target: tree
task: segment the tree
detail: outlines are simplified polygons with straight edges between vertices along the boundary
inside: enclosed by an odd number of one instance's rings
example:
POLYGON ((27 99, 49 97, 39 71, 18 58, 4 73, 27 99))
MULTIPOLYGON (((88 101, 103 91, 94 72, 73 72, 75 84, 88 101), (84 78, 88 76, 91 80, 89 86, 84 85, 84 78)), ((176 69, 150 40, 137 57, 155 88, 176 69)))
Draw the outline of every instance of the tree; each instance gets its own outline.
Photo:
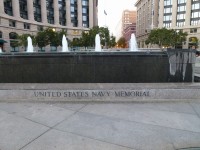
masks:
POLYGON ((101 45, 108 47, 107 46, 111 47, 109 46, 114 46, 115 44, 115 38, 114 36, 110 36, 110 32, 109 32, 108 28, 96 26, 94 27, 87 32, 82 32, 81 42, 82 46, 86 47, 89 46, 94 47, 95 45, 95 38, 98 33, 100 35, 101 45))
POLYGON ((39 48, 42 50, 42 48, 48 45, 49 45, 49 40, 47 35, 45 31, 41 31, 39 32, 38 32, 35 39, 36 39, 36 42, 39 48))
POLYGON ((198 45, 198 41, 200 41, 195 37, 191 37, 190 36, 189 41, 190 46, 195 46, 197 49, 198 45))
POLYGON ((83 31, 82 34, 82 36, 80 40, 81 40, 81 45, 85 47, 85 48, 89 46, 90 46, 90 39, 89 32, 83 31))
POLYGON ((18 48, 19 44, 19 43, 17 39, 18 35, 17 33, 13 32, 12 31, 9 35, 9 36, 11 40, 10 41, 10 45, 14 50, 15 52, 16 48, 17 46, 18 48))
POLYGON ((176 43, 184 42, 186 39, 187 34, 185 31, 184 33, 180 31, 180 32, 175 31, 177 30, 162 28, 157 28, 159 29, 155 29, 151 30, 151 31, 146 41, 144 42, 147 44, 155 44, 159 45, 160 48, 172 46, 176 46, 178 44, 176 43))
POLYGON ((33 35, 27 34, 21 34, 23 35, 18 35, 18 37, 17 37, 19 41, 19 46, 23 46, 25 48, 25 52, 26 51, 28 44, 27 38, 30 36, 32 40, 33 45, 35 45, 35 37, 33 35))
POLYGON ((116 44, 116 37, 112 35, 110 37, 109 45, 108 43, 109 47, 114 47, 116 44))
POLYGON ((101 41, 101 45, 102 45, 106 47, 107 47, 110 41, 110 34, 108 28, 100 27, 99 29, 99 33, 101 41))
POLYGON ((117 42, 118 47, 123 48, 127 47, 126 46, 126 41, 124 37, 121 37, 117 42))

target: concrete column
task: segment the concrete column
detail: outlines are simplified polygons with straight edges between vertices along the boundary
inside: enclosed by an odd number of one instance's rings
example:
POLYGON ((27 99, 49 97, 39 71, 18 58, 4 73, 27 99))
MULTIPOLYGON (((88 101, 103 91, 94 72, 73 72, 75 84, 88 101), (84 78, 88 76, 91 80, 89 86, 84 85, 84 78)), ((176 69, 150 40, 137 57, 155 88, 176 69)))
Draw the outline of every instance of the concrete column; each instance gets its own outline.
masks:
POLYGON ((19 18, 20 16, 20 11, 19 4, 19 0, 12 0, 12 4, 13 14, 14 17, 19 18))
POLYGON ((177 18, 177 0, 173 1, 172 2, 172 27, 171 25, 172 28, 176 27, 176 23, 177 21, 176 22, 177 18))
POLYGON ((94 17, 93 19, 94 13, 94 9, 93 0, 89 0, 89 27, 92 28, 94 24, 94 19, 93 21, 94 17))
POLYGON ((5 14, 4 9, 4 1, 2 0, 0 2, 0 14, 5 14))
POLYGON ((33 4, 33 0, 27 0, 27 4, 28 14, 28 19, 33 21, 34 19, 34 13, 33 4))
POLYGON ((58 6, 59 8, 58 4, 58 0, 54 0, 54 23, 55 25, 59 25, 59 9, 58 6))
POLYGON ((77 5, 78 3, 78 27, 82 27, 82 0, 78 0, 77 3, 78 1, 77 5))
POLYGON ((41 9, 42 21, 43 23, 47 23, 47 13, 46 4, 46 0, 41 0, 41 9))
POLYGON ((159 22, 158 27, 161 28, 163 27, 163 23, 164 15, 163 16, 164 12, 164 0, 161 0, 159 4, 159 9, 160 7, 159 12, 159 22))
POLYGON ((187 0, 186 3, 186 17, 185 15, 186 19, 185 17, 186 21, 185 24, 186 26, 190 26, 190 20, 191 22, 190 18, 191 20, 191 15, 192 5, 191 0, 187 0))
POLYGON ((97 13, 98 15, 98 10, 96 4, 97 4, 97 0, 94 0, 93 7, 94 8, 93 11, 93 26, 97 26, 98 24, 98 16, 97 13))
POLYGON ((71 27, 72 26, 71 23, 71 15, 70 4, 70 0, 66 0, 66 17, 67 27, 71 27))

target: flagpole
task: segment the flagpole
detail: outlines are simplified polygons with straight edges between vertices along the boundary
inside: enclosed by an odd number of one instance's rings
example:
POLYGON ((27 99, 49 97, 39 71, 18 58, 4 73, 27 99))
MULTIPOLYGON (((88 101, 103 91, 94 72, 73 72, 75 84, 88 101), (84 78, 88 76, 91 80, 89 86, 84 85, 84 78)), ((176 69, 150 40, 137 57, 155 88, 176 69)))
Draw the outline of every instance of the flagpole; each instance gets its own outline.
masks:
POLYGON ((106 25, 106 21, 107 13, 104 9, 105 22, 105 27, 108 27, 106 25))

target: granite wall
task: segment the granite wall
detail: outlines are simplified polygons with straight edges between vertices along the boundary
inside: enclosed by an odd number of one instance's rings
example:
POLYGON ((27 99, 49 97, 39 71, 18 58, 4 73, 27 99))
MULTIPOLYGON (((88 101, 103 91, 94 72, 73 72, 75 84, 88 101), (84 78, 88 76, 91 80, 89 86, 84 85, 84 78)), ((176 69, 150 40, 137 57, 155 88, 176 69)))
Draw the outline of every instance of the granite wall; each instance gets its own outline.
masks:
POLYGON ((3 83, 141 83, 164 82, 169 82, 169 62, 168 58, 167 53, 163 52, 117 52, 113 53, 109 52, 103 52, 99 53, 91 52, 80 52, 76 53, 73 52, 69 53, 9 53, 0 55, 0 82, 3 83))

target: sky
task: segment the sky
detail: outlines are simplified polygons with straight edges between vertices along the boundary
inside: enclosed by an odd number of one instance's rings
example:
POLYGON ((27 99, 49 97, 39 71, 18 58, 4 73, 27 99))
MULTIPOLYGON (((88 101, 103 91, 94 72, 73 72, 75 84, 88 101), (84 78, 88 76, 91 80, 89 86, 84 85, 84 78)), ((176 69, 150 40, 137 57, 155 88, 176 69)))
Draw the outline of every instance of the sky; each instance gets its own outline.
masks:
POLYGON ((108 27, 112 35, 113 34, 114 36, 118 36, 120 35, 119 31, 121 27, 121 19, 123 10, 127 9, 130 10, 136 10, 135 6, 133 5, 135 4, 137 0, 98 0, 98 25, 101 26, 105 27, 106 26, 108 27), (104 10, 106 11, 107 15, 104 14, 104 10))

